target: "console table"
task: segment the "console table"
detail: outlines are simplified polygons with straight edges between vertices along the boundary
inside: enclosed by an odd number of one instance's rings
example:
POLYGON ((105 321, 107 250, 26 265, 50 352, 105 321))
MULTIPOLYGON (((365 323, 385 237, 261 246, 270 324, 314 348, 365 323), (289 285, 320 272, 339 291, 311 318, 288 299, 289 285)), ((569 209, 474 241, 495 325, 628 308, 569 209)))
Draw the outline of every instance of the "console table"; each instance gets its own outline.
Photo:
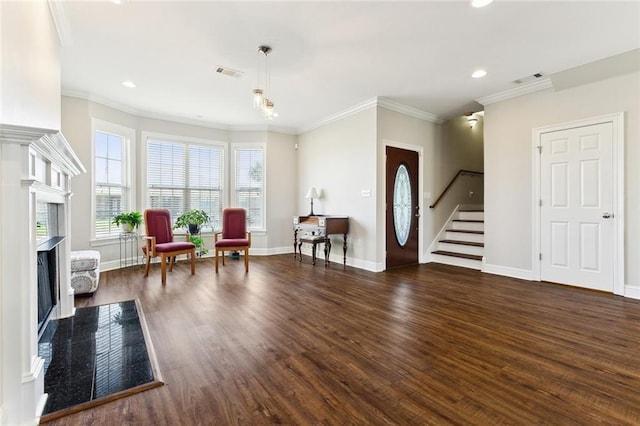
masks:
POLYGON ((293 217, 294 242, 294 258, 300 252, 301 257, 301 242, 305 242, 313 244, 312 253, 313 260, 315 265, 315 250, 318 243, 325 242, 325 265, 329 265, 329 257, 331 246, 329 235, 336 234, 343 234, 343 265, 346 265, 347 237, 349 226, 349 216, 341 216, 311 215, 309 216, 297 216, 293 217))

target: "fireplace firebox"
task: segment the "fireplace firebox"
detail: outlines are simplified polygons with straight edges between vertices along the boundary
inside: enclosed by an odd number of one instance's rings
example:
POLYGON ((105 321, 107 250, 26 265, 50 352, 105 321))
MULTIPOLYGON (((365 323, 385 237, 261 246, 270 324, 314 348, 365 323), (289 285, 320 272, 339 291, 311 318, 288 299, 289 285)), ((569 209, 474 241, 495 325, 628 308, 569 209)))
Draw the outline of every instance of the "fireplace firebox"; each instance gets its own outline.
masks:
POLYGON ((58 301, 59 288, 57 247, 64 239, 64 237, 56 236, 45 241, 38 245, 37 260, 37 282, 38 286, 37 290, 38 302, 38 336, 40 336, 44 330, 52 312, 58 301))

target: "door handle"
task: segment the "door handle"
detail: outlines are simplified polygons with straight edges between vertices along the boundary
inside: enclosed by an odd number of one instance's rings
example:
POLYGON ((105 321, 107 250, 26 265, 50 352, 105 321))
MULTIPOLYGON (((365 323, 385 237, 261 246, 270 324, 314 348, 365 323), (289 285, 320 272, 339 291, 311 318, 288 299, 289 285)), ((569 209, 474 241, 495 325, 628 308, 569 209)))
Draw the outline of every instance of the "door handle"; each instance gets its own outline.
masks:
POLYGON ((613 217, 613 214, 611 214, 607 212, 606 212, 602 214, 602 217, 606 219, 613 217))

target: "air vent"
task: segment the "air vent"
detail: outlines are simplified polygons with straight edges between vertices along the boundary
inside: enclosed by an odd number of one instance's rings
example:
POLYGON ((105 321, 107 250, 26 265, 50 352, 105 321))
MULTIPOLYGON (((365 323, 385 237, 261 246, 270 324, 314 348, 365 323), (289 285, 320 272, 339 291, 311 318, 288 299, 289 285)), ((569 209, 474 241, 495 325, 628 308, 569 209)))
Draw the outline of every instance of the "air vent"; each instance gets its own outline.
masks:
POLYGON ((529 83, 544 77, 544 73, 535 73, 535 74, 521 78, 514 80, 513 83, 518 84, 529 83))
POLYGON ((240 78, 244 75, 241 71, 235 70, 227 67, 223 67, 219 66, 216 70, 216 72, 223 75, 232 77, 236 78, 240 78))

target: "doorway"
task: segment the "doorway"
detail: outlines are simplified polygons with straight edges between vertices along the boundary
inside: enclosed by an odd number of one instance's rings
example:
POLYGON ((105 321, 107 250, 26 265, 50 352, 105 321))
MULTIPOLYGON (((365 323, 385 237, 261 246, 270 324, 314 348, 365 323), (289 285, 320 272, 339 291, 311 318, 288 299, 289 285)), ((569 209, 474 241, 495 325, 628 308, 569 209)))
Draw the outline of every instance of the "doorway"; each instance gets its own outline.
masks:
POLYGON ((418 264, 420 202, 418 196, 419 156, 418 152, 391 146, 386 146, 386 269, 418 264))
POLYGON ((537 231, 537 258, 534 262, 538 280, 571 285, 619 294, 624 293, 621 264, 623 260, 621 241, 623 233, 623 186, 619 178, 621 155, 621 115, 613 115, 537 129, 533 132, 537 164, 535 169, 539 175, 535 178, 537 199, 536 215, 537 231))

